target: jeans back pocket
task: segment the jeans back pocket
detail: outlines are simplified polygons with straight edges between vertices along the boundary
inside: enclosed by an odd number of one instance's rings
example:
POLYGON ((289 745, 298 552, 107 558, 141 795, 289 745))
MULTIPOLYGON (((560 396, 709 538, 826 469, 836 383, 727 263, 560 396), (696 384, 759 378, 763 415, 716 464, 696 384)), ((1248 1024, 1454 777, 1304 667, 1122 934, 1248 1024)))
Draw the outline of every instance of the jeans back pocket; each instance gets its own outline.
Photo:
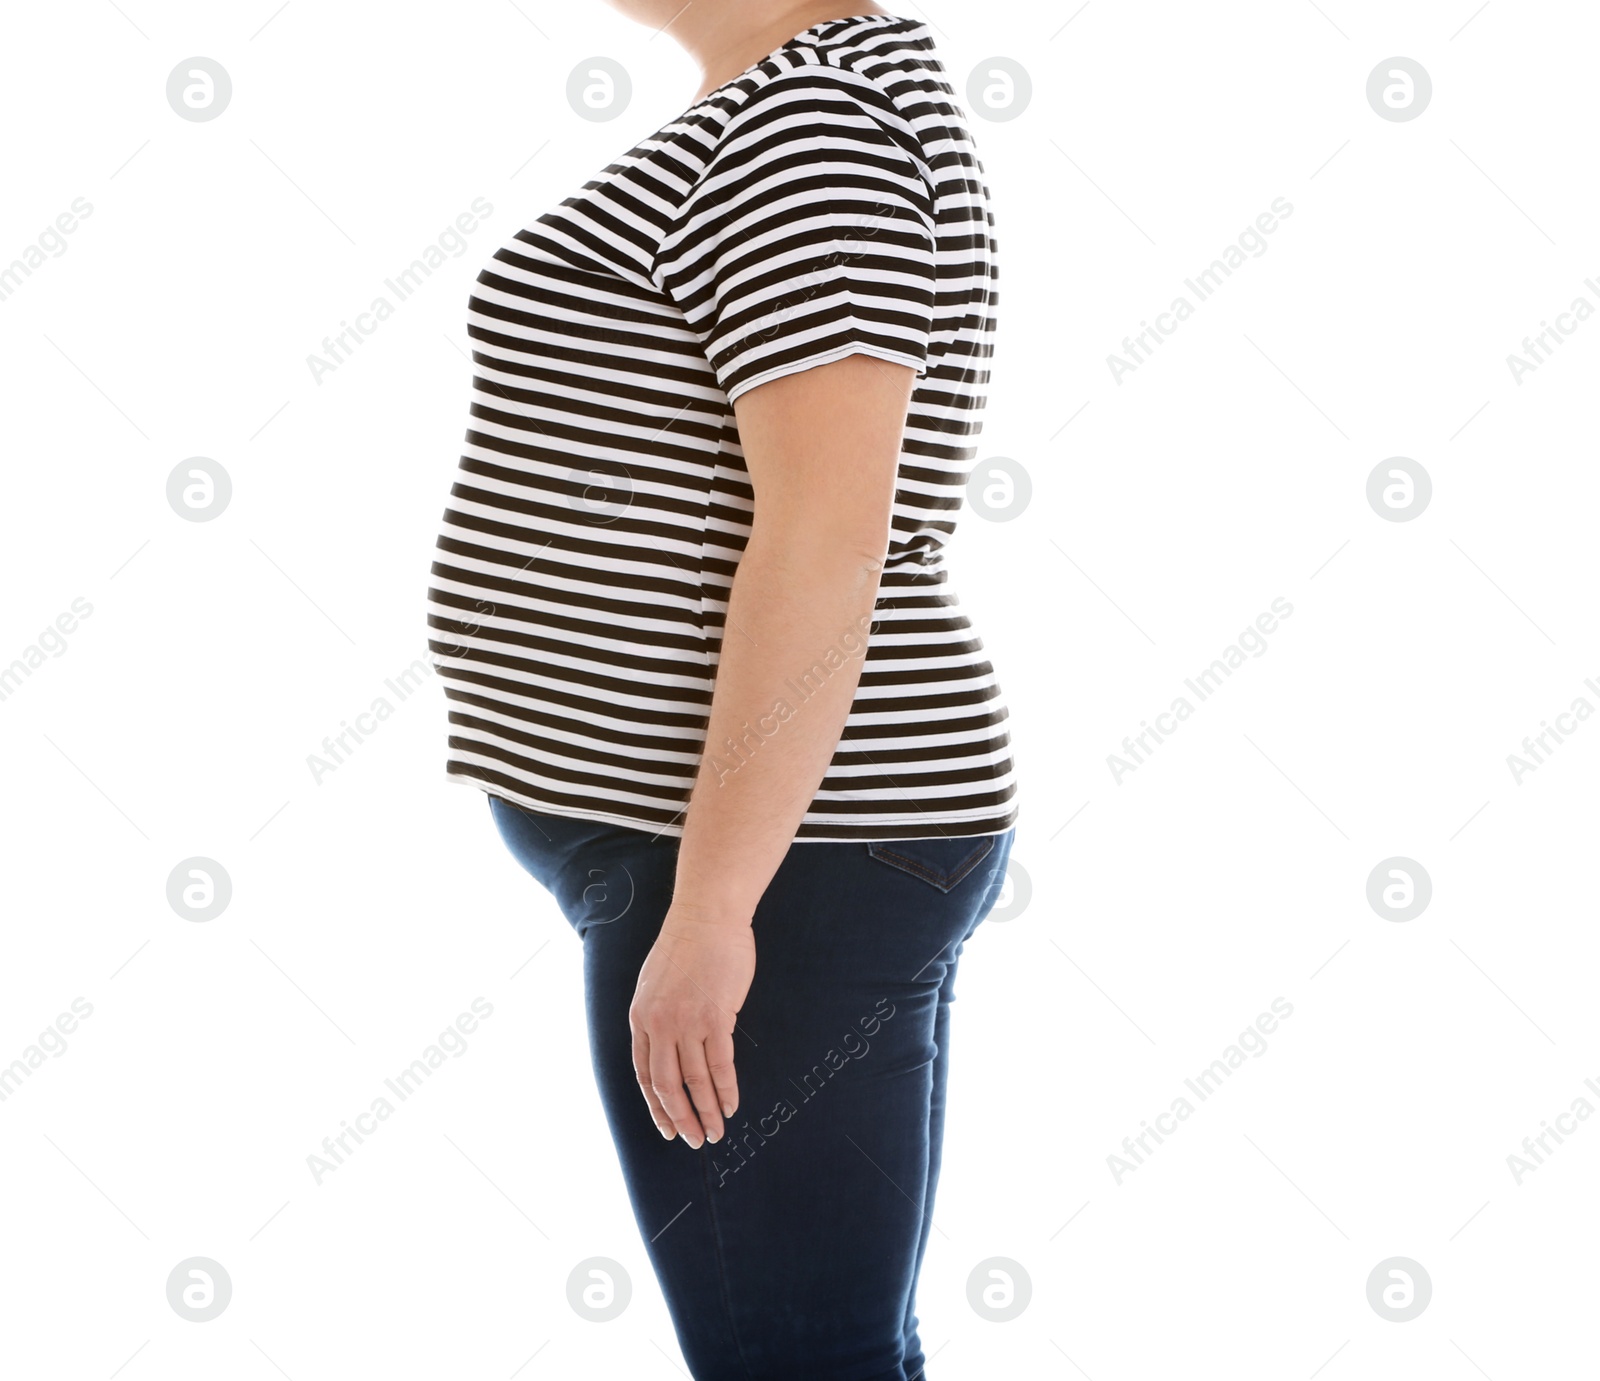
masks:
POLYGON ((996 835, 974 837, 940 837, 868 842, 867 849, 870 857, 919 878, 945 893, 950 893, 994 850, 996 835))

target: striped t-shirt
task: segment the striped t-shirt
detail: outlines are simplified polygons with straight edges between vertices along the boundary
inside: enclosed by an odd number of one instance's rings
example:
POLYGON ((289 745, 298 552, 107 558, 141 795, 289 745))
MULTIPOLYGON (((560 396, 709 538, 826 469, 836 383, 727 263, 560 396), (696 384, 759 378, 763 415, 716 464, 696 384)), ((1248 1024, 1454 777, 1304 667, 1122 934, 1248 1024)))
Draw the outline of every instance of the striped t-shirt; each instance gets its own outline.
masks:
MULTIPOLYGON (((702 754, 731 583, 749 534, 754 505, 732 402, 758 384, 859 352, 916 368, 899 465, 891 534, 856 696, 835 753, 795 839, 849 841, 999 833, 1016 823, 1016 789, 1003 695, 983 646, 960 607, 943 559, 976 454, 993 345, 998 267, 984 171, 925 24, 893 15, 832 19, 805 30, 633 148, 501 247, 480 275, 469 305, 475 392, 464 450, 438 539, 429 595, 430 652, 449 699, 448 776, 535 811, 679 835, 702 754)), ((791 679, 784 697, 795 710, 856 648, 841 647, 791 679)), ((709 747, 727 767, 760 759, 755 728, 743 741, 709 747)))

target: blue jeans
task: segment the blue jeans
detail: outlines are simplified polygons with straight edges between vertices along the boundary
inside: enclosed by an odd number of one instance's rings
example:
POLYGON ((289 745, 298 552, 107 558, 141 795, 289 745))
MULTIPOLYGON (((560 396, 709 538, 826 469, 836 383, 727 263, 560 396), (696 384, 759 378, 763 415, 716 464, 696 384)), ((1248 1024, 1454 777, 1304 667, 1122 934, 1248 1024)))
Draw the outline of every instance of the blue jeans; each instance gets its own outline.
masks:
POLYGON ((740 1104, 722 1142, 693 1149, 680 1139, 663 1140, 649 1113, 633 1070, 628 1012, 638 975, 672 899, 678 840, 635 829, 531 812, 490 795, 494 823, 516 860, 553 896, 583 944, 588 1039, 592 1065, 639 1229, 694 1381, 915 1381, 925 1368, 914 1305, 917 1279, 930 1231, 942 1142, 953 980, 963 945, 1001 896, 1014 830, 999 835, 870 843, 798 842, 791 846, 755 911, 756 974, 734 1034, 740 1104))

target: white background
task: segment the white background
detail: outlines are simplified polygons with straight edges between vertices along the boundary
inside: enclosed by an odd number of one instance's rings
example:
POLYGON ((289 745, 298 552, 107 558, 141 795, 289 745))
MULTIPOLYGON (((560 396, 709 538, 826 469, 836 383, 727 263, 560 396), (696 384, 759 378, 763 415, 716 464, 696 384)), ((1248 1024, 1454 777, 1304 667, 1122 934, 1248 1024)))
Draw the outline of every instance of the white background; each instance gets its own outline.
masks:
MULTIPOLYGON (((965 519, 951 567, 1008 695, 1023 804, 1015 852, 1032 897, 968 945, 955 1014, 952 1126, 920 1302, 932 1377, 1512 1378, 1590 1374, 1599 1129, 1589 1117, 1519 1182, 1507 1159, 1580 1098, 1600 1108, 1593 858, 1600 725, 1590 718, 1519 782, 1506 758, 1600 679, 1594 607, 1597 316, 1518 383, 1506 358, 1581 296, 1600 309, 1600 208, 1593 171, 1600 22, 1592 6, 1279 0, 1215 4, 900 6, 931 25, 957 94, 987 58, 1022 63, 1034 96, 1018 119, 971 118, 999 221, 1002 325, 982 454, 1022 465, 1034 497, 1010 522, 965 519), (1280 196, 1293 216, 1138 369, 1117 381, 1106 360, 1280 196), (1294 611, 1223 687, 1119 783, 1107 760, 1280 596, 1294 611), (1108 1160, 1280 996, 1294 1011, 1219 1091, 1119 1181, 1108 1160), (1396 54, 1427 68, 1434 96, 1420 118, 1392 123, 1367 104, 1367 74, 1396 54), (1395 455, 1427 469, 1433 500, 1413 522, 1386 522, 1366 501, 1367 475, 1395 455), (1368 874, 1398 855, 1432 877, 1427 910, 1401 923, 1368 905, 1368 874), (1032 1303, 1006 1324, 968 1306, 968 1275, 991 1256, 1027 1272, 1032 1303), (1373 1267, 1399 1255, 1427 1271, 1432 1302, 1407 1323, 1368 1303, 1373 1267)), ((6 797, 0 1063, 10 1062, 79 997, 94 1011, 0 1106, 5 1206, 0 1372, 36 1378, 677 1377, 678 1353, 628 1207, 583 1050, 579 947, 556 909, 504 851, 479 792, 444 782, 445 700, 431 680, 320 785, 306 758, 425 652, 424 591, 470 401, 464 308, 478 270, 503 240, 691 102, 698 76, 683 53, 597 4, 118 4, 8 6, 2 264, 83 196, 94 211, 0 307, 7 495, 0 666, 82 598, 93 612, 0 706, 6 797), (494 1005, 468 1046, 319 1186, 306 1160, 479 995, 494 1005), (496 208, 465 248, 319 385, 306 359, 481 195, 496 208), (233 103, 212 123, 181 121, 165 102, 168 73, 201 54, 232 74, 233 103), (167 474, 192 455, 222 463, 235 493, 216 522, 182 522, 166 503, 167 474), (565 1299, 572 1266, 600 1255, 630 1272, 634 1302, 609 1325, 581 1320, 565 1299), (611 123, 580 120, 566 103, 567 74, 597 55, 629 70, 633 103, 611 123), (199 1325, 167 1305, 167 1274, 191 1255, 221 1262, 234 1284, 229 1308, 199 1325), (192 855, 222 864, 232 903, 205 924, 174 913, 166 879, 192 855)))

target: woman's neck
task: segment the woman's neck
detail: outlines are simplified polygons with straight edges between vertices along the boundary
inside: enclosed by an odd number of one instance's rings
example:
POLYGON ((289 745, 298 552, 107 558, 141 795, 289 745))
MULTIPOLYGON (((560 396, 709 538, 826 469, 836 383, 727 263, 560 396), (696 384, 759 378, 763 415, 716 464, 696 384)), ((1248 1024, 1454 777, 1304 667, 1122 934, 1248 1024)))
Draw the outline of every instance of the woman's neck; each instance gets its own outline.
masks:
POLYGON ((736 77, 796 35, 827 20, 862 15, 886 15, 890 13, 868 0, 795 0, 791 3, 765 5, 743 0, 693 0, 662 28, 698 63, 702 71, 702 84, 694 99, 700 99, 736 77))

